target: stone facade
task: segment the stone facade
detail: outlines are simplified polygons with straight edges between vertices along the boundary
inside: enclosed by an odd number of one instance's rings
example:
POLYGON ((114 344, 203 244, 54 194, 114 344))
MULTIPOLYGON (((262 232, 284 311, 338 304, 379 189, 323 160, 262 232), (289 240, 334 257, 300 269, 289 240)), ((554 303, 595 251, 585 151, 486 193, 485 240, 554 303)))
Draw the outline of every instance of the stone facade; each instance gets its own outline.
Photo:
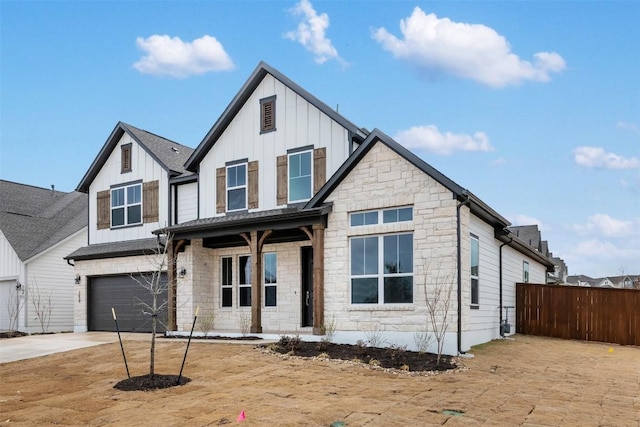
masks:
MULTIPOLYGON (((351 341, 355 338, 365 340, 372 335, 381 334, 384 340, 392 344, 412 346, 414 333, 425 331, 427 326, 427 312, 425 304, 425 283, 432 287, 437 283, 452 288, 447 320, 449 335, 455 335, 456 326, 457 276, 457 229, 456 210, 457 202, 449 190, 382 143, 377 143, 330 195, 327 199, 333 206, 325 236, 325 312, 328 319, 335 319, 338 340, 351 341), (414 291, 412 304, 396 304, 356 305, 350 303, 350 267, 349 239, 354 236, 388 234, 413 231, 413 269, 414 291), (374 225, 351 228, 349 224, 349 214, 353 212, 406 206, 413 206, 413 221, 374 225)), ((469 217, 467 213, 463 217, 463 227, 467 226, 469 217)))
MULTIPOLYGON (((199 316, 214 316, 214 329, 218 332, 241 332, 241 323, 251 317, 251 307, 238 307, 238 256, 250 255, 249 246, 219 249, 203 248, 201 239, 194 239, 184 252, 178 255, 177 264, 178 272, 184 265, 188 274, 177 279, 177 323, 179 331, 190 331, 196 308, 200 307, 199 316), (221 296, 221 261, 223 257, 233 257, 233 307, 222 307, 221 296)), ((264 288, 263 293, 262 321, 263 333, 290 333, 311 334, 312 328, 301 326, 302 297, 301 292, 301 247, 311 245, 308 241, 267 245, 263 246, 263 254, 277 253, 277 305, 273 307, 264 307, 264 288)))

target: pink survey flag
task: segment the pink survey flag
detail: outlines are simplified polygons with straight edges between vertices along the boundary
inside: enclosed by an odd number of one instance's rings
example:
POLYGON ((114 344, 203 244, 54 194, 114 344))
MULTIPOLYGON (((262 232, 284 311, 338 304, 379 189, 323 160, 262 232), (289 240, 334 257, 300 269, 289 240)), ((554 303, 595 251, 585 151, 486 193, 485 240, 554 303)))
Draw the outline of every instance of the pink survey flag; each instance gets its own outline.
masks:
POLYGON ((237 423, 239 423, 246 420, 246 418, 244 410, 242 410, 238 416, 237 419, 237 423))

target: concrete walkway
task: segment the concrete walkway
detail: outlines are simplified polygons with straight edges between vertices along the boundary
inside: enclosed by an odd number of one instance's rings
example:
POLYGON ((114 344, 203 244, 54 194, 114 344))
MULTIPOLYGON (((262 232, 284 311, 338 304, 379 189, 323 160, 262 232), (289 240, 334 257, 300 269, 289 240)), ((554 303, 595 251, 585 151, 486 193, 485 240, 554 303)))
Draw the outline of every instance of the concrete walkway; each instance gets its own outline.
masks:
MULTIPOLYGON (((118 337, 117 333, 111 332, 85 332, 83 333, 60 333, 41 335, 31 335, 0 340, 0 363, 3 363, 32 358, 94 346, 118 341, 118 337)), ((123 340, 150 340, 150 334, 134 333, 122 333, 121 335, 123 340)))

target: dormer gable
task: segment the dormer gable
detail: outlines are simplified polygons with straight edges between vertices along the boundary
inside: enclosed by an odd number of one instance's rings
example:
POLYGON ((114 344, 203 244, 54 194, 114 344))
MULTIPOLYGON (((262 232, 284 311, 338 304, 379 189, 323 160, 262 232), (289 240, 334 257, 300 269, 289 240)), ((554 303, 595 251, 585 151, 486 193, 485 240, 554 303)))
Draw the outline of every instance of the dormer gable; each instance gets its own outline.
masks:
MULTIPOLYGON (((184 166, 185 162, 193 152, 193 149, 157 135, 122 122, 118 122, 98 154, 76 188, 77 191, 88 193, 90 185, 121 142, 126 133, 140 147, 157 162, 160 167, 166 171, 170 177, 178 176, 187 172, 184 166)), ((119 173, 131 172, 134 159, 132 158, 133 152, 131 144, 121 144, 119 150, 120 163, 119 173)))

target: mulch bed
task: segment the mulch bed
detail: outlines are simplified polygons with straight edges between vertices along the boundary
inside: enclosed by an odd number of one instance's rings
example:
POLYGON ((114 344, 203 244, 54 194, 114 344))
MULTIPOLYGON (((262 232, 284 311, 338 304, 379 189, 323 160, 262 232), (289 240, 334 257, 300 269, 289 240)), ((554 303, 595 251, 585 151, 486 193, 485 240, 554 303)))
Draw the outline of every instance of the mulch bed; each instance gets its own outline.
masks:
POLYGON ((18 337, 27 336, 28 334, 23 332, 17 331, 12 331, 10 332, 0 332, 0 339, 4 339, 18 337))
POLYGON ((114 385, 114 388, 124 391, 147 391, 159 389, 163 389, 180 385, 184 385, 192 380, 184 376, 180 377, 177 375, 164 375, 156 374, 152 376, 146 375, 133 377, 120 381, 114 385), (178 382, 179 377, 180 381, 178 382))
POLYGON ((441 356, 439 364, 437 362, 437 355, 406 350, 402 347, 390 347, 386 348, 372 347, 362 344, 354 345, 325 342, 305 342, 296 337, 282 337, 278 343, 269 345, 264 347, 276 353, 302 357, 332 359, 336 359, 364 364, 370 366, 412 372, 438 372, 458 369, 459 367, 454 358, 446 355, 441 356))

